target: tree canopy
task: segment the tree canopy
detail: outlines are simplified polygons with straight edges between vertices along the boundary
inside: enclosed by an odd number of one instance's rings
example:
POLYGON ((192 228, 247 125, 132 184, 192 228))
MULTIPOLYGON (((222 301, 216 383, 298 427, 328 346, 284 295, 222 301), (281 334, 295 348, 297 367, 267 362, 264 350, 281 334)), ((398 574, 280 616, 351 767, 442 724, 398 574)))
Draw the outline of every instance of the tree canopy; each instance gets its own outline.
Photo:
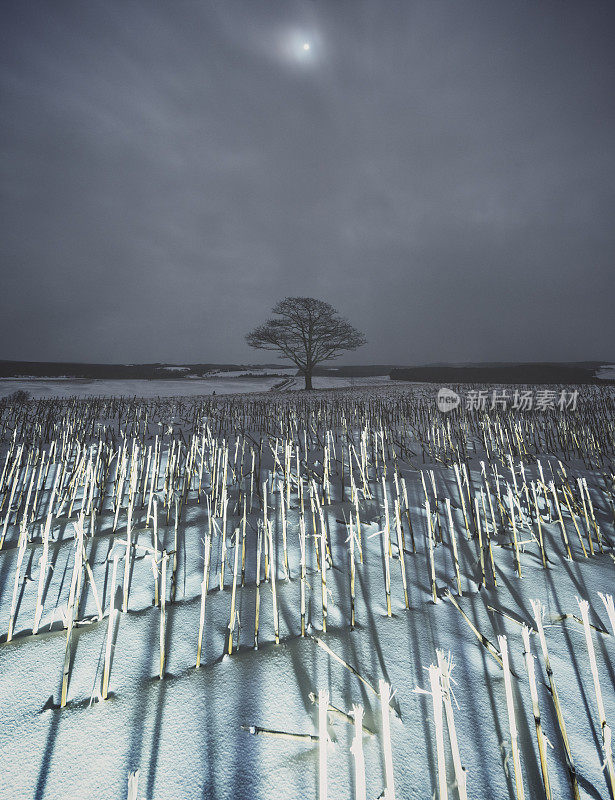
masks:
POLYGON ((366 338, 336 311, 329 303, 311 297, 288 297, 276 304, 272 310, 274 316, 246 335, 246 341, 252 348, 279 352, 279 357, 292 361, 305 377, 305 389, 312 389, 312 372, 318 364, 338 357, 342 352, 356 349, 366 343, 366 338))

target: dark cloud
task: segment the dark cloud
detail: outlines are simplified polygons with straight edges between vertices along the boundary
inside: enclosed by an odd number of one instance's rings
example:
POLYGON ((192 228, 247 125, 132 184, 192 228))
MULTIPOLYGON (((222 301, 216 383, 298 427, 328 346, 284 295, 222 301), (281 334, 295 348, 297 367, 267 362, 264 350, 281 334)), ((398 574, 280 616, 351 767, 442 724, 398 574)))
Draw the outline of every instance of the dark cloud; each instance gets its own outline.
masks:
POLYGON ((275 301, 287 294, 327 298, 367 334, 370 344, 352 357, 357 361, 412 363, 452 360, 613 358, 615 279, 615 85, 614 10, 611 2, 454 2, 370 0, 112 2, 3 2, 0 49, 2 203, 0 221, 0 358, 130 361, 259 360, 243 343, 243 333, 264 318, 275 301))

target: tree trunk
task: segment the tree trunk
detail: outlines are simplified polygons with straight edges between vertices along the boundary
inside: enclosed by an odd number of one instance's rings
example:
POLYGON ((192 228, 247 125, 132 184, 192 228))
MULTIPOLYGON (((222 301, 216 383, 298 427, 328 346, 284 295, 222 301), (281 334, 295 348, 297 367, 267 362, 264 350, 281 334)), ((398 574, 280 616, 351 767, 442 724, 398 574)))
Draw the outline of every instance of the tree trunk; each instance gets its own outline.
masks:
POLYGON ((305 390, 309 390, 313 389, 312 382, 312 373, 310 372, 306 372, 304 373, 305 381, 305 390))

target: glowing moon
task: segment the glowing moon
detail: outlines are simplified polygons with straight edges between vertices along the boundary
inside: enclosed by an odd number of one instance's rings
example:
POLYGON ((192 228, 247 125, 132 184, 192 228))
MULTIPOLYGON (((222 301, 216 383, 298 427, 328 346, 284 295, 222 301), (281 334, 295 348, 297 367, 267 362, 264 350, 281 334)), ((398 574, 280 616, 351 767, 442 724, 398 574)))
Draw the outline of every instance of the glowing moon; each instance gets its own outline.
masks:
POLYGON ((277 33, 277 40, 276 53, 283 61, 304 69, 316 66, 321 60, 323 55, 321 38, 317 31, 306 28, 280 29, 277 33))

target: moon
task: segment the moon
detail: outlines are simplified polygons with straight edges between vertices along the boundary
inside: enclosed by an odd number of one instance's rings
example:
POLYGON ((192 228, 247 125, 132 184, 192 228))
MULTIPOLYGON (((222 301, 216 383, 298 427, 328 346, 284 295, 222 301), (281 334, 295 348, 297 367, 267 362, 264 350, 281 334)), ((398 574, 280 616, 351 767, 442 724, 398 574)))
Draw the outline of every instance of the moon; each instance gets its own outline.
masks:
POLYGON ((277 40, 275 50, 276 55, 283 61, 299 68, 306 69, 314 67, 321 61, 323 53, 322 38, 317 31, 307 28, 293 28, 279 29, 277 33, 277 40))

